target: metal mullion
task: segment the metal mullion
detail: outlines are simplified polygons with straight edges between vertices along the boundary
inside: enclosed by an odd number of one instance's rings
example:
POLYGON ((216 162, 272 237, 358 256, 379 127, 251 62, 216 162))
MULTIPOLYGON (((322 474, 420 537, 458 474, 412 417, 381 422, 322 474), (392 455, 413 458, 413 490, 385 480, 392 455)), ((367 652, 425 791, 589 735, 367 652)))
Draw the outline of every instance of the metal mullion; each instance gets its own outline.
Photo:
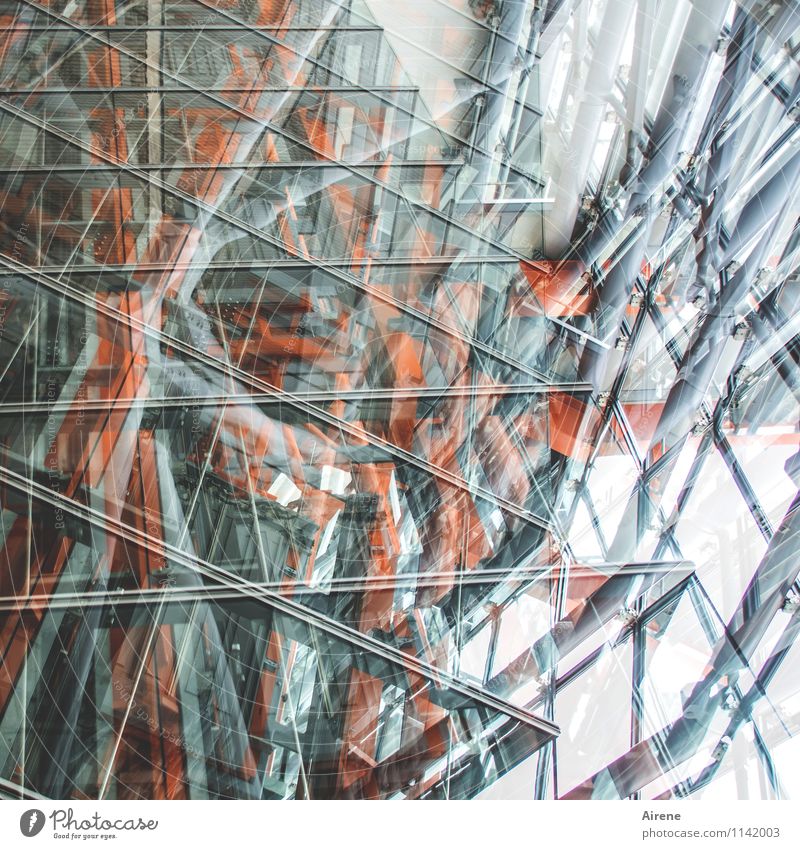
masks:
MULTIPOLYGON (((137 170, 144 172, 185 171, 246 171, 253 170, 275 171, 315 170, 326 169, 338 170, 340 166, 317 160, 310 160, 287 163, 272 162, 220 163, 219 165, 206 163, 178 162, 174 164, 160 164, 136 165, 137 170)), ((0 168, 0 175, 7 174, 17 175, 24 174, 77 173, 81 175, 96 173, 110 173, 115 174, 122 170, 119 166, 109 163, 100 165, 55 165, 51 167, 37 165, 14 168, 0 168)), ((445 166, 453 164, 455 160, 436 160, 416 161, 405 160, 390 163, 375 162, 375 171, 386 167, 393 168, 417 167, 430 165, 445 166)))
POLYGON ((608 545, 603 532, 599 516, 597 512, 592 498, 588 486, 584 485, 578 493, 576 500, 582 499, 589 513, 592 527, 604 560, 608 560, 608 545))
POLYGON ((726 436, 718 429, 714 428, 714 439, 716 447, 719 451, 735 483, 746 503, 749 511, 764 539, 768 542, 774 534, 774 530, 735 454, 726 436))
MULTIPOLYGON (((644 712, 644 695, 643 688, 646 672, 646 634, 641 618, 641 599, 637 599, 637 617, 633 626, 632 637, 631 704, 631 729, 630 744, 632 749, 643 741, 644 712)), ((631 798, 637 799, 641 798, 640 791, 636 791, 631 798)))

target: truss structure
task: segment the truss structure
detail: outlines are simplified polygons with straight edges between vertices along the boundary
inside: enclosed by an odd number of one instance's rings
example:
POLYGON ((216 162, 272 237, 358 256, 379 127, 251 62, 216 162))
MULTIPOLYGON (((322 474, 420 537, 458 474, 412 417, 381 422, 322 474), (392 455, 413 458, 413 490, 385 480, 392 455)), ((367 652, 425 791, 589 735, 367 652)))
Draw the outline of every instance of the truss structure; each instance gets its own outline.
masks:
POLYGON ((499 798, 778 798, 800 792, 796 744, 800 721, 799 647, 800 203, 800 5, 794 0, 341 0, 0 0, 0 796, 82 799, 499 798))

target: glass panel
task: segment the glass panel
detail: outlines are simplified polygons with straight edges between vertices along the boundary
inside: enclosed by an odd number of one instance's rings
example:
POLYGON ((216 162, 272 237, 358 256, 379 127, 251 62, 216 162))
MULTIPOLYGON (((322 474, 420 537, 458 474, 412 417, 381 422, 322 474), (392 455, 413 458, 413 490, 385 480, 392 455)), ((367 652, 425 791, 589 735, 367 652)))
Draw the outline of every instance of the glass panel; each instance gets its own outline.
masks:
POLYGON ((642 689, 643 697, 643 730, 646 738, 667 728, 683 714, 684 705, 694 687, 704 676, 712 656, 712 646, 702 626, 689 593, 684 592, 675 603, 646 626, 645 676, 642 689))
POLYGON ((698 573, 722 620, 727 622, 737 607, 767 546, 735 485, 728 469, 717 451, 713 451, 706 459, 696 486, 675 529, 676 538, 684 556, 695 563, 698 573))
POLYGON ((602 651, 596 663, 561 688, 557 694, 555 716, 563 729, 557 745, 559 754, 566 749, 565 761, 559 768, 559 794, 565 794, 630 747, 631 725, 625 720, 609 723, 608 717, 626 718, 630 716, 631 694, 632 653, 630 642, 616 648, 602 651))

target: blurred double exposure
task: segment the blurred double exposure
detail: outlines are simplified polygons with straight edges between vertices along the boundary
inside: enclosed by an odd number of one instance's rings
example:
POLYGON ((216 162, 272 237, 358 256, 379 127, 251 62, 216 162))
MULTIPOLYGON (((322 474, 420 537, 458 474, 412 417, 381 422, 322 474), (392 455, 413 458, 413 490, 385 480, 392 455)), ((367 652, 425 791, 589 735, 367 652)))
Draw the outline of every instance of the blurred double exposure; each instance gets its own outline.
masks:
POLYGON ((0 797, 75 799, 770 799, 800 796, 800 550, 800 4, 766 0, 0 0, 0 797))

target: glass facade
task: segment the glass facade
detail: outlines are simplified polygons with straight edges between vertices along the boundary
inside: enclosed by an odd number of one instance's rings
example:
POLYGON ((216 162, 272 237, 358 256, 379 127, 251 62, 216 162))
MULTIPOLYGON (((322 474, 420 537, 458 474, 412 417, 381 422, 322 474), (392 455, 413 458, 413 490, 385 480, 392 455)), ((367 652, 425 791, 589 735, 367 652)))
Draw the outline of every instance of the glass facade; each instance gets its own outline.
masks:
POLYGON ((800 14, 794 5, 748 0, 416 0, 0 0, 0 796, 70 799, 466 799, 786 798, 800 793, 797 767, 800 484, 800 202, 800 14))

